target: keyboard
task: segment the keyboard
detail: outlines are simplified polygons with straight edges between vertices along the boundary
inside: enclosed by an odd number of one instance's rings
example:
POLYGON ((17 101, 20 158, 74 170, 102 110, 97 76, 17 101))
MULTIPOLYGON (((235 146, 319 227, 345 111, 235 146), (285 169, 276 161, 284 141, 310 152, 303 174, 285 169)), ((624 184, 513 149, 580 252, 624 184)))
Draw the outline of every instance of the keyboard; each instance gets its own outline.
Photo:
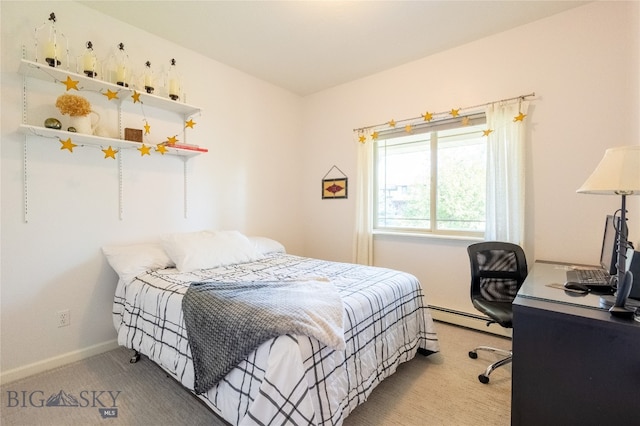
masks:
POLYGON ((591 288, 598 287, 611 287, 611 276, 602 269, 575 269, 566 272, 567 280, 569 282, 576 282, 587 286, 591 288))

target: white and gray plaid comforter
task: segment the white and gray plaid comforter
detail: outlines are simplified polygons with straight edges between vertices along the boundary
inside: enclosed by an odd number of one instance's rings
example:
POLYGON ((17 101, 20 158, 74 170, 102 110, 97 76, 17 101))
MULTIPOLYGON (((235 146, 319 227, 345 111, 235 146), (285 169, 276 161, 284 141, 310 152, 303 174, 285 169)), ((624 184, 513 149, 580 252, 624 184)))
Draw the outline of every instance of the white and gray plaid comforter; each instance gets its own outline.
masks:
POLYGON ((185 329, 181 304, 183 296, 191 282, 202 281, 226 282, 327 279, 338 289, 344 305, 344 323, 345 351, 333 350, 306 336, 284 335, 263 343, 215 386, 199 397, 216 413, 231 424, 339 425, 354 408, 364 402, 380 381, 394 373, 398 365, 413 358, 418 348, 434 351, 439 350, 434 326, 419 281, 410 274, 388 269, 344 263, 331 262, 279 253, 274 253, 254 262, 186 273, 180 273, 174 268, 144 273, 130 283, 118 282, 114 301, 114 324, 118 332, 118 344, 138 351, 154 361, 191 391, 194 387, 194 369, 185 329))

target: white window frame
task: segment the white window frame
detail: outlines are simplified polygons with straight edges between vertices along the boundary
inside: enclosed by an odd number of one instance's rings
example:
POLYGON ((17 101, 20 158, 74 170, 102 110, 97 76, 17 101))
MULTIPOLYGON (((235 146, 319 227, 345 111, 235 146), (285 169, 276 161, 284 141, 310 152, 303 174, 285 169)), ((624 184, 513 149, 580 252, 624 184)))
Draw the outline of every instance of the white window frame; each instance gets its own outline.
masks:
MULTIPOLYGON (((418 228, 402 227, 380 226, 378 222, 379 218, 379 200, 378 175, 379 171, 378 162, 378 146, 383 141, 408 135, 405 129, 392 129, 381 132, 375 142, 374 151, 374 170, 372 175, 373 181, 373 233, 405 234, 410 235, 428 235, 448 237, 482 238, 486 231, 466 231, 437 228, 437 188, 438 184, 437 177, 438 170, 437 157, 438 144, 437 137, 437 132, 450 129, 458 128, 462 129, 467 126, 463 125, 461 117, 443 119, 411 128, 411 134, 420 134, 429 133, 430 165, 430 199, 429 218, 430 228, 418 228)), ((466 115, 467 125, 474 126, 486 124, 486 116, 484 111, 466 115)))

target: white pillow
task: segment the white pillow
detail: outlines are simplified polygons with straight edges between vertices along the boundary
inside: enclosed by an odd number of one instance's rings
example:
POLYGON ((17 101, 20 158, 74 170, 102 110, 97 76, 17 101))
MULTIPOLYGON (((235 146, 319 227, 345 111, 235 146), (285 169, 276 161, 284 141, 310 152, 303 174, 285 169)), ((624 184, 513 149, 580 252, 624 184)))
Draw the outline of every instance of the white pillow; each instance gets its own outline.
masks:
POLYGON ((166 235, 162 237, 163 246, 168 255, 175 263, 178 270, 182 272, 188 272, 200 269, 207 269, 237 263, 249 262, 263 257, 245 235, 237 231, 200 231, 196 232, 166 235))
POLYGON ((128 283, 132 281, 135 277, 146 271, 153 270, 162 269, 175 266, 174 262, 170 259, 160 243, 143 243, 145 244, 104 246, 102 250, 106 257, 108 262, 122 280, 128 283))
POLYGON ((270 238, 255 236, 248 237, 248 238, 254 246, 257 251, 262 254, 275 253, 286 253, 285 247, 279 242, 270 238))

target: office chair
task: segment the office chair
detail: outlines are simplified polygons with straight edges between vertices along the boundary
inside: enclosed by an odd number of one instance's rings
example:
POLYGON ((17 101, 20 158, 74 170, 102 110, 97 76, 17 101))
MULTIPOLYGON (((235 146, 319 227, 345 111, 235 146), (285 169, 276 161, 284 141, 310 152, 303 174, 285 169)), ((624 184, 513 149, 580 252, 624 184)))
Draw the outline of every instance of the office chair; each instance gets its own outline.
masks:
MULTIPOLYGON (((489 317, 488 326, 493 323, 497 323, 506 328, 512 328, 512 302, 525 279, 528 272, 525 254, 521 247, 513 243, 495 242, 483 242, 470 245, 467 249, 470 258, 471 274, 471 300, 474 307, 479 311, 489 317)), ((484 384, 489 383, 489 376, 494 369, 512 362, 512 351, 484 346, 480 346, 469 352, 469 358, 477 359, 477 351, 486 351, 496 353, 506 357, 488 366, 484 373, 478 376, 479 381, 484 384)))

